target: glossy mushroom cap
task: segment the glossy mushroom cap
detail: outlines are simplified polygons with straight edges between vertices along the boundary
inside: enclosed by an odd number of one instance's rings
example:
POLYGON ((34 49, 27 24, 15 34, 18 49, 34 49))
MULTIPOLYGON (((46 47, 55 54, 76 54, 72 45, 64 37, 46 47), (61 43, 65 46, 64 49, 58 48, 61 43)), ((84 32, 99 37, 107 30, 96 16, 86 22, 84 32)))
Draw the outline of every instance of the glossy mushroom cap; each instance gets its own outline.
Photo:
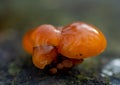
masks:
POLYGON ((48 45, 57 46, 60 39, 61 32, 54 27, 55 26, 44 24, 46 25, 41 25, 38 27, 37 27, 35 31, 33 31, 31 35, 32 41, 34 41, 34 46, 36 47, 37 46, 44 45, 48 45))
POLYGON ((104 50, 106 47, 106 40, 102 32, 95 27, 91 25, 81 22, 75 22, 77 23, 73 23, 63 28, 62 32, 61 33, 61 39, 57 48, 58 48, 58 52, 65 56, 69 58, 76 59, 81 59, 89 57, 95 56, 99 54, 104 51, 104 50))
POLYGON ((27 32, 24 36, 22 41, 23 47, 27 53, 28 52, 30 54, 34 53, 33 52, 33 45, 32 40, 30 36, 31 34, 34 30, 35 29, 31 29, 31 30, 27 32))
POLYGON ((60 38, 61 32, 51 25, 42 25, 38 27, 32 32, 31 36, 30 36, 33 42, 33 48, 34 46, 33 52, 34 50, 32 60, 33 60, 33 64, 37 67, 41 69, 44 69, 46 65, 47 65, 53 62, 56 58, 57 54, 56 50, 54 46, 57 46, 59 42, 60 38))

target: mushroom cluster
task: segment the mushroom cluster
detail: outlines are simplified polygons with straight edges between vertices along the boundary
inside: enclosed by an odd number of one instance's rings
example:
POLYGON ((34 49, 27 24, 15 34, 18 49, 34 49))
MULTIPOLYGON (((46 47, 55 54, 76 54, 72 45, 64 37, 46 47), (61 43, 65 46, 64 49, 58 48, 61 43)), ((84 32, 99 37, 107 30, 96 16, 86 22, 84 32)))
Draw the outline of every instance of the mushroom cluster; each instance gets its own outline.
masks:
POLYGON ((36 67, 40 69, 44 69, 47 66, 52 64, 52 67, 50 67, 49 72, 53 74, 54 74, 65 69, 68 69, 74 66, 75 65, 82 63, 84 58, 95 56, 101 53, 105 50, 107 42, 106 43, 106 39, 102 32, 94 26, 91 25, 83 22, 76 22, 74 23, 73 23, 63 27, 55 27, 51 25, 47 24, 41 25, 36 28, 29 31, 24 35, 23 40, 23 46, 24 48, 28 53, 33 55, 32 58, 33 63, 36 67))

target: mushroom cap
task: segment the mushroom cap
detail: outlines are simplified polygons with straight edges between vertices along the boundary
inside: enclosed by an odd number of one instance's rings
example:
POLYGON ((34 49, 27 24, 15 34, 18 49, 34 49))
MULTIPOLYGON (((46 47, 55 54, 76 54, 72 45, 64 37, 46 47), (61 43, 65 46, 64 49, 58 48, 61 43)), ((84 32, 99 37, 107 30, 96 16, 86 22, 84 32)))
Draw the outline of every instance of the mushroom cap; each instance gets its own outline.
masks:
POLYGON ((61 33, 61 38, 59 42, 58 48, 58 52, 65 56, 69 58, 76 59, 81 59, 89 57, 95 56, 99 54, 104 51, 105 47, 106 49, 106 44, 107 44, 106 40, 102 32, 99 30, 94 26, 87 24, 83 22, 75 22, 77 23, 73 23, 63 28, 62 32, 61 33))
POLYGON ((34 47, 42 45, 42 46, 46 45, 50 45, 54 46, 58 45, 58 44, 60 37, 61 32, 54 27, 54 26, 46 24, 42 25, 41 25, 34 30, 31 35, 31 38, 34 44, 34 47))
POLYGON ((30 54, 34 53, 33 52, 33 50, 32 39, 30 37, 31 33, 35 30, 33 29, 32 29, 26 33, 23 37, 22 43, 23 47, 27 53, 28 52, 30 54))

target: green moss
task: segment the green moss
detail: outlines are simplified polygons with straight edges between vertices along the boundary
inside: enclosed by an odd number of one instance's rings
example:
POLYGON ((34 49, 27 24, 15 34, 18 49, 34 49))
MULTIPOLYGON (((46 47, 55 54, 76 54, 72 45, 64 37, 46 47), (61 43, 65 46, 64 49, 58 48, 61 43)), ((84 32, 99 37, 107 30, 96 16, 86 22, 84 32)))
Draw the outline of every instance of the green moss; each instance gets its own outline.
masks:
POLYGON ((17 63, 11 63, 8 67, 8 73, 13 76, 17 75, 20 71, 22 69, 17 65, 15 64, 17 63))
POLYGON ((90 80, 92 78, 85 76, 81 75, 77 75, 76 77, 81 80, 90 80))
POLYGON ((106 85, 110 85, 110 81, 109 77, 106 77, 103 79, 106 84, 106 85))

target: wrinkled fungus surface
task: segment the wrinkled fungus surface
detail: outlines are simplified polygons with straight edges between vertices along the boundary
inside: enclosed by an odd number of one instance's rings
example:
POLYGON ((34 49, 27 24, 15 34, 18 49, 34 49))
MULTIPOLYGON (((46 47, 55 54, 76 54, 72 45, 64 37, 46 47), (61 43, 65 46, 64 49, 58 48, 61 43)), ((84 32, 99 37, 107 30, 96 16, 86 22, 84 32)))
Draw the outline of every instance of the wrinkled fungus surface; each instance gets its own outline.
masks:
POLYGON ((38 26, 38 27, 29 31, 24 35, 23 40, 23 46, 27 52, 33 55, 32 57, 33 63, 37 68, 42 69, 43 69, 48 66, 49 67, 49 72, 53 74, 57 73, 60 71, 64 70, 68 69, 67 70, 78 64, 82 63, 84 58, 92 57, 98 55, 103 52, 106 47, 107 42, 102 32, 96 28, 96 27, 83 22, 77 22, 61 27, 55 27, 51 25, 46 24, 38 26), (60 55, 62 56, 57 56, 60 55))

